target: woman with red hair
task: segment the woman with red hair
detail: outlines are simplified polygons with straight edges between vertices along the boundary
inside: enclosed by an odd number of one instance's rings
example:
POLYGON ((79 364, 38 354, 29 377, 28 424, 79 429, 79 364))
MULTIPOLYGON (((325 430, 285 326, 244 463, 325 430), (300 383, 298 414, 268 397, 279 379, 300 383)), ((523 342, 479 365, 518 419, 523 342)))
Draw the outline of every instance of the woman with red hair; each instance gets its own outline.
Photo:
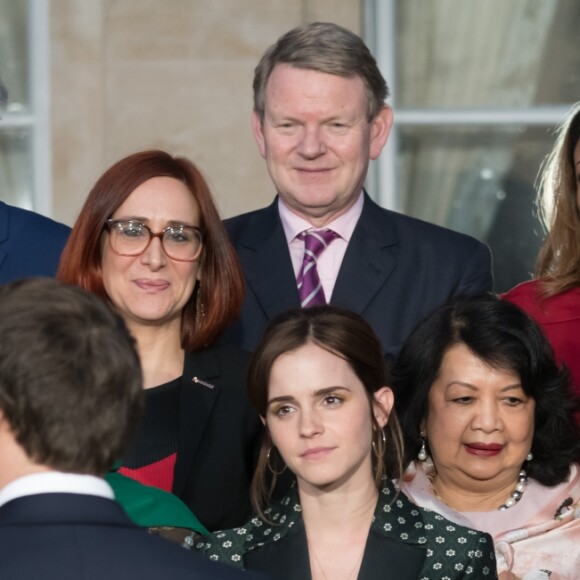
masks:
POLYGON ((98 179, 82 208, 63 253, 57 277, 64 282, 77 285, 102 297, 122 316, 135 339, 142 365, 147 409, 140 432, 124 458, 120 472, 143 483, 170 491, 182 499, 210 531, 241 524, 250 513, 249 488, 262 427, 246 396, 245 381, 248 359, 244 352, 231 348, 213 346, 223 329, 237 317, 242 303, 243 281, 238 263, 204 178, 191 161, 155 150, 136 153, 118 161, 98 179))

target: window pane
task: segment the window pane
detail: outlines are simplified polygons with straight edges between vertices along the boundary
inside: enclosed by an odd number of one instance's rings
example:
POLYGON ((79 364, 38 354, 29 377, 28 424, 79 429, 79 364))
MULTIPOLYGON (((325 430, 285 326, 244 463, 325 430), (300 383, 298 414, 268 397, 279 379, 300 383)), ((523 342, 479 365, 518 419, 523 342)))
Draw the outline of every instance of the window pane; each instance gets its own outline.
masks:
POLYGON ((402 195, 404 213, 469 234, 489 244, 494 255, 495 290, 503 291, 530 277, 543 235, 541 226, 535 214, 535 179, 543 159, 552 147, 554 135, 544 128, 514 126, 500 127, 463 127, 408 127, 400 129, 400 147, 398 159, 398 188, 402 195))
POLYGON ((0 198, 7 203, 32 210, 33 188, 31 167, 32 163, 31 145, 32 141, 32 134, 30 128, 19 128, 15 129, 0 129, 0 198))
POLYGON ((393 79, 398 108, 489 108, 522 107, 576 102, 580 97, 580 52, 577 47, 580 21, 580 3, 576 0, 557 0, 542 2, 535 0, 508 1, 504 0, 439 0, 435 2, 420 0, 398 0, 396 4, 397 16, 396 62, 397 78, 393 79))
POLYGON ((30 112, 30 92, 28 78, 28 64, 29 60, 28 49, 27 0, 0 0, 0 75, 9 92, 9 112, 30 112))

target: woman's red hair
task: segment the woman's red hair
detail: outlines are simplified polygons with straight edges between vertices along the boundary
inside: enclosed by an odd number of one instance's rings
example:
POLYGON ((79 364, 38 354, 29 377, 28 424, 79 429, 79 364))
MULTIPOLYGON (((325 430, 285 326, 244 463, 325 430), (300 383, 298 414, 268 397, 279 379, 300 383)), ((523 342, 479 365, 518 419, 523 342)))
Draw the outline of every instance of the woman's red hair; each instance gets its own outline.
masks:
POLYGON ((99 178, 89 194, 69 237, 60 261, 57 277, 62 282, 79 286, 108 300, 102 279, 100 242, 106 222, 137 187, 149 179, 162 176, 175 178, 186 185, 198 203, 201 215, 200 227, 204 233, 204 250, 202 256, 202 287, 193 293, 182 312, 182 347, 189 352, 210 345, 239 314, 243 298, 243 278, 237 258, 218 213, 207 183, 193 163, 184 157, 174 157, 160 149, 135 153, 118 161, 99 178), (197 292, 201 292, 199 297, 201 316, 196 311, 197 292))

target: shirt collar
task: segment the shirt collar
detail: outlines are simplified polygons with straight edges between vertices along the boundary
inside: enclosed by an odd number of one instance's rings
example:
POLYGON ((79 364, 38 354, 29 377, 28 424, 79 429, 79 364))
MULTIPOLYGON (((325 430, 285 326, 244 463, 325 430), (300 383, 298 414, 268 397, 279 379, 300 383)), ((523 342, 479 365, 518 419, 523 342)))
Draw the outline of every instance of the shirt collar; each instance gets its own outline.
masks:
POLYGON ((114 495, 110 486, 101 478, 96 476, 66 473, 54 471, 50 471, 23 476, 13 481, 0 490, 0 506, 14 499, 26 496, 44 493, 73 493, 99 496, 110 499, 114 499, 114 495))
MULTIPOLYGON (((330 229, 337 233, 344 241, 349 242, 355 227, 362 212, 364 203, 364 196, 362 191, 354 204, 344 213, 326 225, 324 229, 330 229)), ((301 232, 312 229, 316 229, 307 221, 290 210, 280 197, 278 197, 278 209, 287 242, 290 244, 301 232)))

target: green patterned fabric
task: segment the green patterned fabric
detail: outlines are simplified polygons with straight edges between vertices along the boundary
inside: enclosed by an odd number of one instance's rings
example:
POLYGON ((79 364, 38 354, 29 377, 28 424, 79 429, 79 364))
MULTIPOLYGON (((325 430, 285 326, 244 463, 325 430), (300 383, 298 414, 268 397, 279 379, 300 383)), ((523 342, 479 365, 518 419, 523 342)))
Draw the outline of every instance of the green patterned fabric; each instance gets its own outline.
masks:
MULTIPOLYGON (((416 506, 403 494, 397 491, 392 482, 386 482, 380 492, 371 528, 386 538, 420 547, 426 551, 425 562, 419 580, 443 579, 452 580, 468 578, 476 580, 497 578, 493 542, 489 535, 452 523, 436 513, 416 506)), ((197 543, 196 548, 213 560, 244 568, 244 555, 265 545, 282 540, 301 526, 301 508, 295 485, 287 496, 265 513, 274 525, 256 517, 240 528, 211 534, 197 543)))

